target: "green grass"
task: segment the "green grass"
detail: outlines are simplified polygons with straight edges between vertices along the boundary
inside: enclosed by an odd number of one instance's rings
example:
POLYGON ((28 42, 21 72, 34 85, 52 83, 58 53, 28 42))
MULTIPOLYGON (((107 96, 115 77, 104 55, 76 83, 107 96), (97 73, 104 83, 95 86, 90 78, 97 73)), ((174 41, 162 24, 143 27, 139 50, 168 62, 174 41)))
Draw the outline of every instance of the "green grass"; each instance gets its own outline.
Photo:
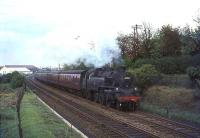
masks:
POLYGON ((144 111, 157 114, 163 116, 167 116, 167 114, 166 110, 158 106, 149 104, 150 103, 142 102, 140 104, 140 109, 144 111))
POLYGON ((68 126, 59 118, 54 114, 45 106, 39 101, 33 93, 26 93, 22 101, 21 108, 21 114, 22 126, 24 137, 29 138, 58 138, 56 137, 63 138, 68 138, 66 137, 74 138, 81 137, 78 133, 73 130, 68 126))
MULTIPOLYGON (((19 136, 18 129, 18 125, 17 112, 15 106, 7 104, 11 101, 15 100, 15 96, 12 94, 8 95, 10 96, 3 96, 1 95, 0 98, 0 137, 3 138, 18 138, 19 136)), ((3 94, 4 93, 0 93, 0 94, 3 94)))
POLYGON ((166 86, 154 85, 146 90, 144 93, 144 98, 142 102, 141 103, 141 110, 157 114, 174 119, 183 121, 187 121, 195 123, 200 124, 200 114, 198 110, 198 105, 195 100, 193 96, 194 89, 188 89, 179 87, 171 86, 172 85, 166 86), (167 115, 167 109, 167 107, 169 111, 167 115))

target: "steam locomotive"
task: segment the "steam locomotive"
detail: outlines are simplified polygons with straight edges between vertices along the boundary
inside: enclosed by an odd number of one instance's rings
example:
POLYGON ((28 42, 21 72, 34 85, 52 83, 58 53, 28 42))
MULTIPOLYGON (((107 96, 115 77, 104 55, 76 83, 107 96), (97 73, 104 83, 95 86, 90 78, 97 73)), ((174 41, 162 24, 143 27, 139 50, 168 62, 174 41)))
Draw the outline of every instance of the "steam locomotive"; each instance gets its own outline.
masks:
POLYGON ((66 71, 44 72, 36 72, 35 74, 35 78, 40 81, 46 83, 58 86, 59 87, 65 88, 72 91, 74 94, 78 94, 82 97, 86 98, 90 100, 95 101, 104 105, 116 108, 119 110, 124 110, 135 111, 139 103, 140 99, 139 93, 137 87, 133 85, 133 78, 127 73, 125 67, 121 67, 117 69, 107 68, 98 68, 86 70, 78 70, 66 71))

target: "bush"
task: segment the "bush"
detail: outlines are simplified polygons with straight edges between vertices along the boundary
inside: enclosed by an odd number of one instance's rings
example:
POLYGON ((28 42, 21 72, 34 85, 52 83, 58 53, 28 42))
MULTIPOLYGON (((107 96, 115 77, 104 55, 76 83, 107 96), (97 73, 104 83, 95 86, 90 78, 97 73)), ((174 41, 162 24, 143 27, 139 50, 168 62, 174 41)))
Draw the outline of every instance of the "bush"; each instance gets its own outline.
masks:
POLYGON ((200 68, 192 67, 188 67, 187 69, 187 73, 191 80, 194 86, 196 86, 196 88, 194 92, 194 96, 197 98, 200 98, 200 68))
POLYGON ((12 76, 11 72, 10 74, 9 72, 8 74, 1 76, 1 83, 10 83, 12 76))
POLYGON ((176 61, 176 59, 172 57, 166 57, 158 59, 157 64, 155 65, 157 69, 161 72, 165 74, 174 74, 179 73, 178 67, 176 61))
POLYGON ((156 59, 146 58, 142 58, 144 59, 140 59, 136 60, 133 66, 134 68, 138 68, 145 64, 150 64, 155 66, 156 64, 157 59, 156 61, 156 59))
POLYGON ((154 66, 149 64, 145 64, 143 65, 139 68, 137 68, 133 70, 129 70, 130 73, 135 77, 137 85, 138 85, 142 88, 146 88, 147 87, 153 83, 160 78, 160 73, 156 70, 154 66))
POLYGON ((191 102, 193 99, 193 90, 184 88, 178 88, 166 86, 152 86, 152 87, 148 89, 145 93, 145 102, 155 105, 165 108, 172 108, 176 109, 176 107, 182 108, 183 109, 187 107, 188 109, 192 106, 191 102))
POLYGON ((11 83, 11 87, 14 88, 21 87, 23 85, 24 81, 24 76, 17 72, 13 72, 12 75, 11 83))
POLYGON ((179 56, 181 57, 176 57, 176 62, 178 71, 181 73, 186 73, 186 70, 190 65, 193 61, 191 56, 179 56))
POLYGON ((187 72, 188 76, 192 79, 190 80, 196 80, 194 79, 200 78, 200 69, 199 69, 195 67, 191 67, 193 66, 187 68, 187 72))
POLYGON ((164 57, 157 59, 138 59, 134 64, 134 68, 136 68, 140 67, 145 64, 150 64, 155 66, 156 70, 157 70, 162 73, 166 74, 170 74, 185 73, 186 71, 186 69, 190 64, 191 57, 189 56, 182 56, 178 57, 164 57))
POLYGON ((191 66, 196 66, 194 67, 200 66, 200 54, 198 54, 191 57, 190 67, 191 66))

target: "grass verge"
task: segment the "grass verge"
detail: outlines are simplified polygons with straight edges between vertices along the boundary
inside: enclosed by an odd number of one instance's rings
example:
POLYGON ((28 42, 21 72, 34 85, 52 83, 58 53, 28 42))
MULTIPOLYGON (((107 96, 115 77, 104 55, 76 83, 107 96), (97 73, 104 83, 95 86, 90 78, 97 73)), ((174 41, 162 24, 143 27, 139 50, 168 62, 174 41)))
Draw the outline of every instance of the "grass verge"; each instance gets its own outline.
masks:
POLYGON ((0 90, 0 138, 17 138, 19 137, 18 128, 18 123, 17 112, 15 106, 16 102, 15 95, 16 97, 15 93, 9 93, 1 92, 0 90))
POLYGON ((32 92, 30 92, 25 94, 21 104, 21 116, 23 133, 24 137, 29 138, 53 138, 57 137, 62 138, 69 138, 67 137, 73 138, 77 138, 82 136, 72 129, 67 125, 59 118, 54 114, 45 106, 40 102, 32 92))

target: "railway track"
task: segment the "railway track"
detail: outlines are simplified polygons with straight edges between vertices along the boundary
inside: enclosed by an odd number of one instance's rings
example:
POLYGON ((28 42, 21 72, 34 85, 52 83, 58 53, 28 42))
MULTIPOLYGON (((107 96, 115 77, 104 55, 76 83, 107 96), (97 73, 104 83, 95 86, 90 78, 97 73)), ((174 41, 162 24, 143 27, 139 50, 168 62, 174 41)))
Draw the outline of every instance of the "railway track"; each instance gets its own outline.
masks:
POLYGON ((130 116, 135 118, 136 117, 144 119, 144 120, 154 122, 154 123, 159 125, 162 126, 166 127, 172 130, 174 130, 182 134, 186 137, 195 138, 200 138, 200 129, 189 125, 173 121, 159 116, 146 113, 142 112, 137 112, 139 113, 136 113, 132 114, 134 113, 129 114, 130 116))
POLYGON ((149 134, 136 129, 129 125, 119 121, 109 118, 106 117, 101 114, 96 113, 81 106, 77 104, 72 101, 55 94, 55 93, 50 92, 44 88, 37 86, 37 84, 32 81, 29 80, 28 83, 36 89, 39 93, 37 92, 36 94, 44 98, 48 98, 47 97, 53 100, 54 100, 54 104, 56 103, 61 105, 70 110, 75 114, 86 120, 92 124, 96 126, 94 127, 101 129, 101 132, 102 130, 104 136, 94 136, 97 137, 116 137, 114 138, 121 137, 135 137, 140 138, 155 137, 151 134, 149 134), (42 92, 42 96, 41 94, 42 92))
MULTIPOLYGON (((195 128, 190 126, 166 119, 165 119, 161 117, 148 114, 142 112, 130 113, 125 113, 114 110, 109 108, 109 111, 101 108, 94 108, 96 107, 91 105, 91 104, 95 104, 94 102, 90 102, 90 101, 83 103, 82 100, 71 100, 71 104, 77 108, 79 107, 80 109, 80 105, 83 106, 90 107, 90 110, 86 108, 81 107, 81 112, 87 113, 91 116, 96 117, 92 119, 97 119, 96 116, 102 116, 102 112, 104 117, 105 118, 109 119, 113 120, 114 123, 110 122, 106 122, 107 120, 105 119, 105 123, 104 121, 103 124, 107 124, 112 126, 112 129, 116 130, 120 129, 119 130, 123 131, 123 133, 127 133, 129 135, 125 135, 122 137, 138 137, 139 135, 135 132, 134 131, 132 136, 131 130, 136 130, 145 134, 145 137, 184 137, 199 138, 200 134, 199 135, 200 132, 198 128, 195 128), (117 122, 121 122, 121 126, 116 124, 115 123, 117 122), (90 103, 88 106, 88 102, 90 103)), ((56 92, 51 92, 57 97, 64 100, 68 99, 65 96, 61 95, 62 91, 56 92)), ((77 98, 77 96, 71 95, 72 97, 77 98)), ((49 86, 48 88, 46 87, 49 91, 49 86)), ((102 119, 101 117, 98 118, 102 119)), ((54 91, 56 91, 55 88, 54 91)))

